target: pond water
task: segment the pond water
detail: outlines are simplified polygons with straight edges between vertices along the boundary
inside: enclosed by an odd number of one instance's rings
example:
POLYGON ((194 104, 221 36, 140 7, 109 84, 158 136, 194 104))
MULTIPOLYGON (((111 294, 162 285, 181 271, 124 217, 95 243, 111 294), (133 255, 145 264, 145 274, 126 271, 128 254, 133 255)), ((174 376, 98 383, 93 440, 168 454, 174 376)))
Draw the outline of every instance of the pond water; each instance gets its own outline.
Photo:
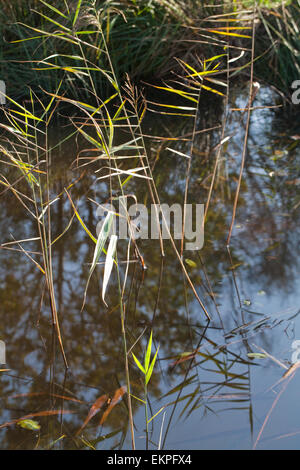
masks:
MULTIPOLYGON (((157 240, 139 240, 138 245, 146 266, 146 271, 131 257, 125 294, 127 343, 141 361, 152 328, 153 332, 153 351, 159 346, 158 359, 148 386, 149 416, 157 415, 149 424, 149 449, 184 449, 300 449, 300 418, 298 411, 300 372, 295 368, 287 373, 297 357, 296 340, 300 340, 300 224, 300 164, 299 121, 287 118, 283 111, 265 108, 274 105, 277 96, 270 90, 262 87, 255 101, 250 124, 246 163, 230 248, 226 246, 241 159, 245 130, 240 111, 229 111, 225 135, 229 140, 223 145, 205 228, 205 239, 203 249, 184 253, 184 261, 190 277, 212 320, 208 322, 184 275, 171 243, 166 239, 164 259, 157 240)), ((113 395, 126 385, 117 278, 114 270, 106 295, 107 309, 101 299, 103 265, 92 276, 82 313, 81 308, 94 246, 75 217, 66 233, 53 246, 54 285, 64 347, 70 368, 65 370, 51 322, 51 317, 42 274, 19 247, 32 251, 32 257, 39 261, 39 244, 34 241, 9 246, 4 243, 37 237, 36 224, 11 192, 1 193, 0 308, 0 337, 6 343, 6 372, 0 372, 1 419, 0 424, 0 448, 5 449, 89 449, 131 449, 131 442, 126 394, 113 395), (40 424, 40 431, 21 428, 13 421, 27 415, 40 424), (102 407, 79 433, 93 403, 102 395, 106 396, 102 407), (117 402, 110 413, 105 413, 114 397, 117 402)), ((97 183, 93 165, 76 169, 73 163, 80 149, 87 149, 87 143, 74 138, 53 149, 51 175, 54 196, 62 192, 65 186, 86 172, 69 191, 82 219, 95 235, 98 221, 95 202, 102 203, 109 197, 106 181, 97 183)), ((188 197, 190 203, 206 203, 216 152, 212 151, 220 141, 220 125, 223 109, 217 101, 209 99, 201 111, 197 128, 202 131, 195 140, 188 197)), ((176 141, 146 138, 161 203, 183 203, 187 160, 167 148, 189 153, 191 143, 183 139, 176 141)), ((136 446, 139 450, 146 447, 143 376, 128 353, 131 387, 136 446)), ((144 124, 145 135, 184 136, 193 130, 184 118, 170 119, 154 114, 144 124)), ((52 206, 52 239, 57 238, 67 227, 74 213, 67 196, 63 195, 52 206)), ((149 204, 147 184, 136 178, 131 181, 128 191, 136 194, 138 201, 149 204)), ((71 132, 67 125, 50 128, 49 140, 53 147, 71 132)), ((247 89, 233 89, 229 108, 244 107, 247 100, 247 89)), ((125 270, 126 242, 119 241, 118 256, 123 276, 125 270)))

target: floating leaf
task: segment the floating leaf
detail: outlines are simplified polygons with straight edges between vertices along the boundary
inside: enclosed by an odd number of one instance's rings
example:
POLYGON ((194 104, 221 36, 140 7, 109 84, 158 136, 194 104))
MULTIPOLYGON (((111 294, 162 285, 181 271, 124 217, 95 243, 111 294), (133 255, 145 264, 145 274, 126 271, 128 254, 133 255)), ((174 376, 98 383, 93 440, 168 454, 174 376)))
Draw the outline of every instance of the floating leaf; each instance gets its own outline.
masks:
POLYGON ((116 390, 116 391, 111 401, 109 406, 103 414, 103 415, 100 421, 99 425, 102 425, 105 421, 112 410, 115 407, 126 392, 127 389, 126 386, 123 386, 116 390))
POLYGON ((197 266, 197 265, 193 260, 189 259, 185 259, 186 264, 192 268, 196 268, 197 266))
POLYGON ((249 353, 246 355, 250 358, 258 358, 258 359, 262 358, 266 358, 269 357, 265 354, 261 353, 249 353))
POLYGON ((100 396, 94 403, 90 409, 90 410, 87 417, 84 422, 80 428, 76 433, 76 435, 80 434, 84 428, 85 428, 88 423, 98 412, 103 406, 107 401, 109 397, 107 397, 109 396, 105 394, 101 396, 100 396))
POLYGON ((30 419, 25 419, 20 421, 19 422, 18 420, 17 425, 25 429, 31 430, 34 431, 39 430, 41 426, 40 426, 38 422, 30 419))
POLYGON ((239 262, 229 267, 228 270, 234 270, 238 267, 244 264, 243 262, 239 262))
POLYGON ((38 412, 32 413, 28 415, 21 417, 22 418, 11 420, 13 421, 6 422, 0 425, 0 429, 10 426, 14 424, 17 424, 25 420, 29 420, 33 417, 42 416, 49 416, 67 414, 75 413, 73 412, 75 411, 59 409, 61 410, 49 410, 38 412))
POLYGON ((266 292, 264 290, 260 290, 259 292, 258 290, 258 295, 266 295, 266 292))

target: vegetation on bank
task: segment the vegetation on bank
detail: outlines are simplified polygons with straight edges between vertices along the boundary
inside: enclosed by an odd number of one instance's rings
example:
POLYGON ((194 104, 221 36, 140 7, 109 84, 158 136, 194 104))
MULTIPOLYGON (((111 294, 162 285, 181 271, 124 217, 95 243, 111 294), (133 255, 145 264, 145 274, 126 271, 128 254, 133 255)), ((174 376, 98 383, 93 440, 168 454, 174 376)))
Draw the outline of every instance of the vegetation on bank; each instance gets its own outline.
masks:
MULTIPOLYGON (((127 73, 133 81, 143 80, 150 81, 169 77, 180 69, 177 58, 194 66, 200 58, 221 54, 225 46, 242 48, 246 51, 240 68, 249 62, 251 45, 249 34, 249 17, 255 2, 251 0, 245 1, 222 2, 194 0, 81 0, 48 2, 44 0, 36 0, 7 2, 1 0, 0 23, 0 76, 8 84, 8 94, 17 98, 28 94, 29 87, 36 92, 42 89, 53 93, 62 79, 62 91, 67 91, 74 97, 84 94, 89 78, 84 68, 88 64, 95 84, 101 93, 109 93, 106 79, 98 73, 98 69, 108 70, 112 64, 117 80, 123 82, 127 73)), ((256 53, 255 72, 260 77, 285 92, 300 74, 299 44, 300 14, 300 0, 274 1, 263 0, 256 2, 256 36, 260 38, 255 44, 256 53)))

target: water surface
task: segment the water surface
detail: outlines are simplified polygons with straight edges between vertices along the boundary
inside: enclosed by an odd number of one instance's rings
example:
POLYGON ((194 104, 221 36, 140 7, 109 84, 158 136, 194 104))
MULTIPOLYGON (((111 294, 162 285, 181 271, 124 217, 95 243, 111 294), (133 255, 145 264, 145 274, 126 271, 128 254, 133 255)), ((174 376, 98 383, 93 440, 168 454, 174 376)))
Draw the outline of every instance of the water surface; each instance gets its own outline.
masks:
MULTIPOLYGON (((300 376, 297 370, 290 380, 277 383, 292 364, 293 341, 300 340, 299 221, 300 193, 300 147, 292 136, 299 134, 296 121, 275 109, 257 109, 252 112, 244 175, 230 249, 226 245, 242 152, 245 129, 238 111, 229 112, 225 136, 230 136, 221 153, 214 190, 206 223, 204 248, 197 252, 184 252, 184 259, 192 260, 194 265, 186 263, 189 274, 212 319, 209 323, 187 283, 171 244, 165 241, 165 258, 161 257, 159 243, 154 240, 139 240, 139 248, 147 267, 146 271, 131 257, 125 296, 127 341, 140 359, 152 328, 155 349, 160 346, 158 359, 149 386, 149 416, 164 408, 149 424, 149 448, 156 449, 160 445, 166 449, 246 449, 255 447, 266 449, 298 449, 300 436, 298 409, 300 376), (252 356, 266 351, 267 357, 252 356)), ((7 245, 0 250, 0 337, 5 341, 8 372, 2 372, 0 380, 1 414, 0 445, 2 449, 60 448, 65 449, 89 448, 88 443, 98 449, 131 449, 126 393, 100 426, 108 402, 80 434, 76 436, 95 400, 103 394, 113 398, 115 391, 126 385, 120 317, 117 276, 114 271, 107 293, 108 310, 101 301, 102 265, 90 281, 85 308, 80 312, 94 246, 75 217, 69 229, 53 246, 54 284, 63 340, 70 369, 65 371, 51 322, 51 317, 42 274, 22 251, 7 250, 17 245, 7 245), (50 410, 58 412, 53 415, 36 417, 42 428, 37 433, 8 422, 21 417, 50 410)), ((80 149, 87 149, 87 143, 72 138, 52 151, 51 178, 54 196, 86 169, 86 174, 69 190, 82 218, 95 235, 98 221, 95 202, 104 203, 108 196, 108 184, 97 182, 94 171, 97 164, 78 169, 74 163, 80 149)), ((183 202, 187 161, 167 148, 189 153, 190 141, 146 140, 161 203, 183 202)), ((199 133, 195 141, 188 198, 189 203, 206 203, 216 153, 213 149, 220 142, 220 127, 211 131, 199 133)), ((37 237, 36 224, 10 192, 1 194, 1 243, 37 237)), ((191 132, 191 125, 183 119, 165 120, 155 115, 144 123, 144 133, 159 136, 182 136, 191 132)), ((52 238, 58 237, 67 226, 74 213, 65 195, 52 205, 52 238)), ((220 104, 211 99, 200 114, 198 130, 220 126, 223 112, 220 104)), ((144 407, 138 399, 132 399, 136 445, 140 450, 146 447, 144 407)), ((144 399, 142 377, 129 354, 132 394, 144 399)), ((139 201, 150 204, 146 183, 132 180, 128 191, 136 194, 139 201)), ((273 106, 277 97, 270 90, 262 88, 254 106, 273 106)), ((235 108, 245 106, 248 91, 239 88, 233 91, 230 107, 235 108)), ((49 139, 53 147, 71 130, 67 127, 57 126, 50 129, 49 139)), ((126 255, 126 241, 119 241, 118 258, 124 275, 126 255)), ((40 261, 39 244, 33 241, 20 244, 40 261)))

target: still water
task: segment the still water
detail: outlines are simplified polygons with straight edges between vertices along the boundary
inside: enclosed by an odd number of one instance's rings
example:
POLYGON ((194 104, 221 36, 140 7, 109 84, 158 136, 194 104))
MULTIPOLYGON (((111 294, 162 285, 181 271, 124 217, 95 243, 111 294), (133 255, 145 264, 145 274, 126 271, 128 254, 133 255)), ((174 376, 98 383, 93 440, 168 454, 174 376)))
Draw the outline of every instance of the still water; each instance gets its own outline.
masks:
MULTIPOLYGON (((285 379, 279 381, 292 364, 296 340, 300 340, 300 266, 299 262, 300 166, 299 121, 286 117, 284 111, 262 108, 275 105, 276 95, 262 87, 254 104, 257 108, 252 112, 244 174, 230 250, 226 246, 239 170, 245 131, 240 111, 229 111, 225 135, 231 138, 223 145, 205 228, 205 241, 201 251, 184 253, 186 267, 199 295, 213 320, 209 323, 187 283, 171 244, 165 240, 165 258, 161 257, 159 241, 139 240, 139 248, 147 268, 145 272, 132 256, 125 294, 127 343, 141 361, 151 330, 153 330, 153 354, 159 345, 158 359, 148 387, 149 417, 158 414, 149 424, 149 448, 184 449, 300 449, 300 424, 299 405, 300 373, 297 369, 285 379)), ((106 295, 107 309, 101 299, 103 265, 94 273, 88 289, 85 307, 81 308, 94 246, 75 217, 65 234, 53 246, 54 284, 64 346, 70 368, 66 373, 53 330, 43 276, 21 249, 29 250, 33 258, 39 260, 39 244, 34 241, 10 246, 6 242, 37 237, 36 224, 11 193, 1 193, 0 308, 0 338, 6 343, 6 371, 0 373, 1 420, 0 425, 0 449, 131 449, 126 393, 120 393, 126 385, 117 278, 114 271, 106 295), (13 421, 28 415, 40 425, 40 430, 23 429, 13 421), (104 405, 79 433, 93 404, 102 395, 104 405)), ((54 196, 62 192, 72 179, 79 181, 69 190, 83 220, 95 235, 98 222, 95 201, 102 204, 108 197, 108 185, 96 181, 93 164, 76 170, 75 157, 89 154, 86 142, 73 138, 52 150, 51 178, 54 196)), ((199 116, 198 130, 213 129, 198 134, 194 144, 188 203, 205 203, 210 185, 220 132, 223 109, 211 99, 199 116)), ((191 144, 185 139, 175 141, 146 138, 161 203, 183 203, 187 160, 167 148, 188 154, 191 144)), ((136 447, 146 449, 143 377, 129 353, 129 360, 136 447)), ((185 136, 193 129, 184 119, 168 119, 155 115, 146 119, 144 133, 159 136, 185 136)), ((73 214, 68 198, 64 195, 52 205, 52 238, 56 239, 68 226, 73 214)), ((137 195, 138 202, 149 203, 146 183, 133 178, 128 191, 137 195)), ((238 87, 231 96, 230 108, 245 107, 247 91, 238 87)), ((71 131, 64 125, 51 128, 49 137, 52 147, 71 131)), ((117 254, 121 266, 126 257, 126 241, 120 241, 117 254)))

